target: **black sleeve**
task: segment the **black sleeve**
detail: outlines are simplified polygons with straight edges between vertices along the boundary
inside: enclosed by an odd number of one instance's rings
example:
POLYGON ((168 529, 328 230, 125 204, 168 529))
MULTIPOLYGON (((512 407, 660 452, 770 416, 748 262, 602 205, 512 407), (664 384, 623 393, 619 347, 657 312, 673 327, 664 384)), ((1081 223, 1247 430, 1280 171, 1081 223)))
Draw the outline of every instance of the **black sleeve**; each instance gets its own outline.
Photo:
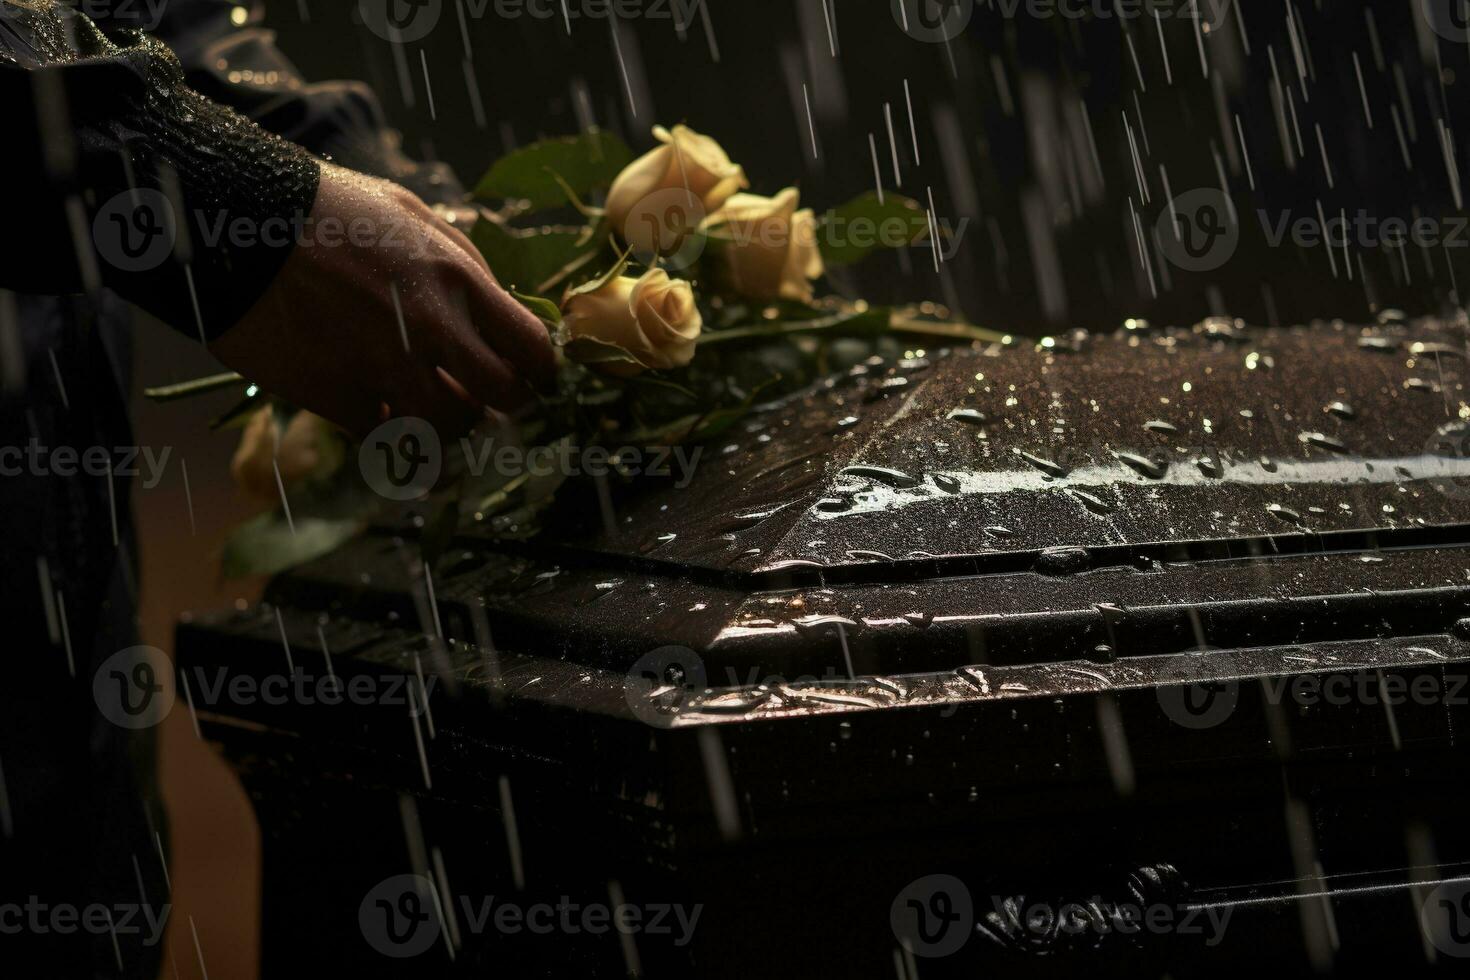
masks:
POLYGON ((321 171, 312 154, 187 87, 181 63, 161 41, 135 31, 118 31, 108 38, 90 21, 49 0, 0 0, 0 125, 9 138, 0 156, 0 179, 10 220, 0 238, 0 286, 22 293, 60 294, 107 287, 179 329, 211 340, 247 312, 274 277, 293 247, 296 224, 311 212, 321 171))

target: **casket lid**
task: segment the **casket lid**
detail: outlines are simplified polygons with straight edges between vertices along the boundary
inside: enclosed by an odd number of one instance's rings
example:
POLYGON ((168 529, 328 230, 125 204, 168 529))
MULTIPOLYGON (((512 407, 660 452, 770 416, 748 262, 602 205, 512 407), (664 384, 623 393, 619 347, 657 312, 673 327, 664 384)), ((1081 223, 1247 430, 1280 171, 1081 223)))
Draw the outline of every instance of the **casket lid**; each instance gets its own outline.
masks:
POLYGON ((1291 536, 1321 538, 1442 528, 1461 523, 1470 494, 1470 466, 1463 457, 1470 409, 1464 392, 1465 333, 1440 322, 1266 330, 1213 319, 1186 331, 1125 330, 1063 344, 913 351, 903 361, 867 363, 810 391, 758 410, 700 456, 691 482, 616 504, 615 527, 573 536, 568 543, 581 550, 738 574, 820 569, 860 578, 897 563, 973 556, 995 568, 1054 549, 1132 549, 1156 545, 1260 543, 1291 536))

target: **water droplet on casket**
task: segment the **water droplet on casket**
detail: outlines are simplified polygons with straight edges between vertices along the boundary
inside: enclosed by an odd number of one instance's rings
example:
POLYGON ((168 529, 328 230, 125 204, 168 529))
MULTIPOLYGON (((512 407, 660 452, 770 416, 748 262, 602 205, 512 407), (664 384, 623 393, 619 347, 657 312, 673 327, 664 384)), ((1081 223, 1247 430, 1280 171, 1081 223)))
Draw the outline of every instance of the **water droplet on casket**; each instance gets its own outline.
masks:
POLYGON ((1012 449, 1020 458, 1048 475, 1059 478, 1066 476, 1069 471, 1066 467, 1056 462, 1030 453, 1017 448, 1012 449))
POLYGON ((960 481, 954 477, 942 474, 935 474, 931 477, 938 488, 946 493, 955 494, 959 493, 962 488, 960 481))
POLYGON ((1345 454, 1349 452, 1348 447, 1340 440, 1320 432, 1303 432, 1298 436, 1301 441, 1333 452, 1345 454))
POLYGON ((799 631, 812 631, 819 630, 834 626, 849 627, 856 627, 857 623, 853 620, 834 614, 826 615, 811 615, 792 621, 799 631))
POLYGON ((1059 546, 1043 549, 1038 556, 1032 569, 1039 574, 1056 576, 1072 574, 1086 570, 1090 564, 1090 558, 1085 548, 1070 546, 1059 546))
POLYGON ((978 426, 982 426, 988 423, 988 417, 978 410, 965 408, 957 408, 948 413, 948 419, 978 426))
POLYGON ((1409 351, 1414 356, 1453 356, 1462 358, 1466 357, 1465 351, 1452 345, 1440 342, 1426 342, 1421 341, 1410 344, 1409 351))
POLYGON ((1218 479, 1223 476, 1223 466, 1218 456, 1213 454, 1199 457, 1195 460, 1196 465, 1203 474, 1209 477, 1218 479))
POLYGON ((1169 465, 1168 459, 1161 457, 1150 458, 1135 453, 1114 451, 1114 457, 1147 478, 1154 479, 1161 479, 1166 475, 1169 465))
POLYGON ((731 516, 719 524, 716 529, 720 531, 731 531, 740 530, 752 527, 770 518, 790 505, 792 501, 787 501, 773 506, 740 513, 731 516))
POLYGON ((1268 512, 1280 519, 1289 523, 1300 525, 1302 522, 1302 518, 1299 512, 1280 504, 1273 503, 1267 506, 1268 512))
POLYGON ((1099 497, 1089 492, 1074 488, 1069 488, 1068 492, 1091 512, 1100 515, 1107 515, 1112 513, 1115 507, 1099 497))
POLYGON ((901 471, 885 467, 861 465, 847 467, 840 471, 840 475, 869 479, 896 489, 909 489, 919 486, 922 481, 901 471))

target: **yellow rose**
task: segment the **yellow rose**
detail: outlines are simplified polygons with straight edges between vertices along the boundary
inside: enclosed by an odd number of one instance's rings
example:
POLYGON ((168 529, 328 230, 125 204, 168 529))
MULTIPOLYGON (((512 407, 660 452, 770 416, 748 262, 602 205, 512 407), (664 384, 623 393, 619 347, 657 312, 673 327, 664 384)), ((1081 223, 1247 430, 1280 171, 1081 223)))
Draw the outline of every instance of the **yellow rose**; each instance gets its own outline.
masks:
MULTIPOLYGON (((654 126, 653 134, 662 144, 631 163, 614 179, 604 208, 612 227, 620 234, 628 234, 630 215, 636 222, 639 205, 656 192, 667 190, 687 190, 698 202, 687 205, 686 209, 704 213, 686 214, 681 228, 693 228, 707 214, 716 210, 735 192, 748 186, 743 168, 732 163, 723 148, 714 140, 682 125, 677 125, 670 131, 661 126, 654 126)), ((666 213, 670 206, 680 207, 680 199, 675 195, 668 200, 658 199, 657 221, 667 224, 675 221, 666 213)))
POLYGON ((624 362, 607 365, 615 374, 639 373, 644 369, 668 369, 687 365, 692 359, 703 322, 689 282, 670 278, 663 269, 651 269, 639 278, 618 275, 593 292, 569 295, 562 308, 568 354, 575 359, 594 361, 600 345, 611 345, 627 353, 637 362, 636 366, 624 362))
POLYGON ((332 444, 333 437, 327 420, 302 410, 291 419, 283 434, 270 406, 257 411, 248 422, 231 463, 231 473, 235 481, 248 495, 263 500, 274 501, 279 499, 273 462, 278 466, 282 483, 288 490, 340 455, 339 447, 332 444))
POLYGON ((770 198, 752 194, 736 194, 718 211, 707 218, 704 225, 714 240, 721 243, 722 260, 731 286, 740 295, 763 300, 785 299, 806 302, 812 299, 811 281, 821 276, 824 268, 816 238, 816 220, 811 209, 798 210, 799 194, 795 188, 787 188, 770 198))

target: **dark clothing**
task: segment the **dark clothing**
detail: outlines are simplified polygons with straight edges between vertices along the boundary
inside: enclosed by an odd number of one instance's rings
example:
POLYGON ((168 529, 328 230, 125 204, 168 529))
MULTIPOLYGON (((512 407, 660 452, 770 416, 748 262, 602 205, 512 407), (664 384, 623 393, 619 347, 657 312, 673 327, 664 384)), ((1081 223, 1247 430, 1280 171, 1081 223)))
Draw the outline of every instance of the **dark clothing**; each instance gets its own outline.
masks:
POLYGON ((253 305, 285 260, 292 242, 237 244, 207 233, 223 221, 291 222, 311 212, 322 158, 398 181, 433 202, 457 199, 462 190, 445 168, 415 164, 402 154, 372 93, 357 83, 306 84, 273 44, 256 8, 238 24, 235 0, 169 0, 158 24, 94 23, 49 0, 0 0, 0 180, 7 189, 7 223, 0 240, 0 471, 0 610, 4 613, 6 677, 0 687, 0 975, 154 977, 161 949, 148 930, 54 929, 49 911, 102 905, 116 918, 132 909, 134 928, 147 921, 140 904, 160 917, 168 900, 165 827, 154 779, 152 728, 132 730, 104 718, 93 688, 100 664, 137 642, 129 477, 86 469, 31 465, 9 451, 105 449, 109 470, 133 439, 126 415, 132 314, 123 298, 192 337, 216 337, 253 305), (163 255, 149 251, 158 231, 172 227, 163 255), (38 929, 26 905, 41 908, 38 929))
POLYGON ((74 293, 104 285, 178 329, 213 338, 240 318, 266 288, 293 245, 263 232, 242 245, 218 233, 225 223, 292 228, 311 211, 320 172, 313 153, 357 170, 395 179, 431 201, 448 199, 460 190, 446 168, 417 165, 401 153, 371 92, 357 83, 305 84, 253 15, 240 27, 232 22, 233 0, 186 0, 168 3, 153 37, 128 28, 107 36, 92 22, 46 0, 0 0, 0 105, 7 133, 19 135, 0 159, 3 186, 28 189, 14 200, 11 227, 27 233, 0 235, 0 286, 30 293, 74 293), (172 224, 176 246, 163 262, 140 251, 172 224))

